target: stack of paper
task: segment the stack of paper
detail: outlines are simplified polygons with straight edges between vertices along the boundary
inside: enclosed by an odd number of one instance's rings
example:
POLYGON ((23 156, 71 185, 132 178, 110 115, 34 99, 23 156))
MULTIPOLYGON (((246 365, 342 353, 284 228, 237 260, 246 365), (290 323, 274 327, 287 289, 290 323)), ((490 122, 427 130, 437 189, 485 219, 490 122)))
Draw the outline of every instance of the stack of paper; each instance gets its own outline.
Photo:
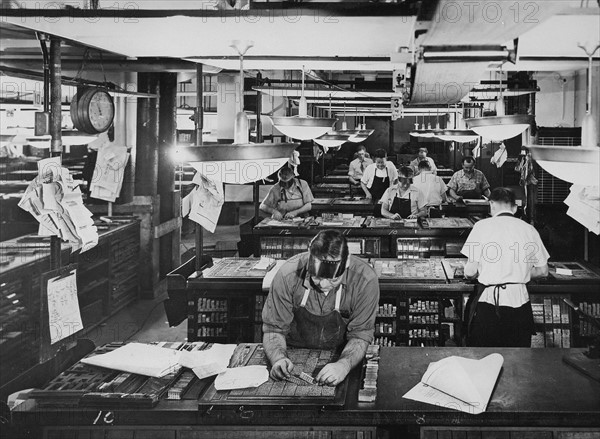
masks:
POLYGON ((91 249, 98 243, 98 233, 92 219, 92 213, 84 206, 81 192, 69 173, 68 169, 61 167, 60 157, 55 157, 38 161, 38 175, 29 185, 18 206, 31 213, 40 224, 38 235, 43 236, 57 236, 64 240, 75 244, 75 249, 81 248, 81 252, 91 249))
POLYGON ((503 363, 503 357, 499 354, 494 353, 480 360, 476 360, 453 356, 431 363, 419 383, 402 397, 406 398, 473 414, 479 414, 485 411, 503 363))
POLYGON ((598 235, 600 234, 600 201, 599 186, 592 186, 572 185, 570 189, 570 194, 564 201, 569 207, 567 214, 584 226, 590 231, 598 235))
POLYGON ((199 173, 196 173, 192 182, 197 185, 182 201, 182 216, 184 217, 189 215, 189 219, 199 224, 209 232, 214 233, 224 201, 223 182, 212 180, 199 173))
POLYGON ((237 345, 232 344, 228 345, 214 344, 210 349, 202 351, 182 351, 141 343, 130 343, 110 352, 82 359, 81 362, 85 364, 153 377, 161 377, 178 370, 182 367, 190 368, 201 379, 220 373, 226 370, 237 345))
POLYGON ((99 148, 96 163, 90 188, 90 196, 97 199, 113 202, 118 198, 122 187, 125 168, 129 158, 129 154, 126 146, 117 146, 108 144, 99 148))
POLYGON ((176 350, 162 347, 139 343, 130 343, 119 348, 109 352, 82 359, 81 362, 85 364, 153 377, 161 377, 176 371, 180 368, 179 360, 181 352, 176 350))

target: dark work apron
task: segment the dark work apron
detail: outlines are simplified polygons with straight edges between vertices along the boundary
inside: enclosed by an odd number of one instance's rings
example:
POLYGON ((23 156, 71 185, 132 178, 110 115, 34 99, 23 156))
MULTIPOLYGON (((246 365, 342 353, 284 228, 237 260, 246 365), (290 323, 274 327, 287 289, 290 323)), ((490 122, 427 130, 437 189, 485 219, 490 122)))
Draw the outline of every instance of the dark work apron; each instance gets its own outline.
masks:
POLYGON ((390 185, 389 176, 389 172, 386 166, 386 177, 380 177, 376 176, 376 169, 375 171, 372 184, 369 190, 372 196, 372 201, 374 204, 373 216, 377 217, 381 217, 381 206, 379 202, 385 191, 390 185))
POLYGON ((463 197, 465 199, 480 199, 482 194, 481 190, 476 189, 472 189, 474 190, 465 190, 458 194, 458 195, 463 197))
MULTIPOLYGON (((494 287, 494 293, 496 314, 499 318, 499 295, 501 290, 506 289, 506 285, 513 284, 523 284, 519 282, 508 282, 500 284, 496 284, 486 285, 478 282, 476 293, 470 295, 470 296, 465 307, 465 316, 468 316, 466 328, 468 334, 470 333, 471 325, 474 318, 477 312, 477 305, 485 289, 489 287, 494 287)), ((513 215, 508 213, 501 213, 496 216, 508 216, 513 217, 513 215)))
POLYGON ((345 337, 347 325, 339 312, 341 299, 342 284, 336 289, 335 303, 335 307, 333 311, 325 315, 316 315, 307 311, 305 307, 310 293, 310 289, 306 288, 300 307, 295 312, 287 342, 291 346, 313 349, 335 349, 343 345, 346 341, 345 337))
POLYGON ((390 208, 390 213, 398 213, 403 219, 407 218, 412 214, 411 201, 411 195, 409 190, 409 199, 402 198, 397 195, 395 197, 390 208))

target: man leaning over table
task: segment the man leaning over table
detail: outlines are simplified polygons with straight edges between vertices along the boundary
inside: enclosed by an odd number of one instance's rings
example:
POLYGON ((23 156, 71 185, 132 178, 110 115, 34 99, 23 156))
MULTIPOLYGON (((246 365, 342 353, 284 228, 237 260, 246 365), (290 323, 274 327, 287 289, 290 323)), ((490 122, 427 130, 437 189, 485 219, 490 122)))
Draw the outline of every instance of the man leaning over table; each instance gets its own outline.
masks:
POLYGON ((371 266, 359 258, 349 254, 347 242, 343 234, 335 230, 320 231, 309 244, 309 251, 295 256, 286 261, 275 276, 262 313, 263 325, 263 346, 271 366, 270 377, 278 380, 288 378, 293 373, 294 365, 287 355, 287 346, 300 348, 342 350, 338 360, 324 366, 315 378, 316 382, 323 385, 335 386, 343 381, 352 368, 359 364, 364 357, 368 346, 373 340, 376 314, 380 295, 377 275, 371 266))

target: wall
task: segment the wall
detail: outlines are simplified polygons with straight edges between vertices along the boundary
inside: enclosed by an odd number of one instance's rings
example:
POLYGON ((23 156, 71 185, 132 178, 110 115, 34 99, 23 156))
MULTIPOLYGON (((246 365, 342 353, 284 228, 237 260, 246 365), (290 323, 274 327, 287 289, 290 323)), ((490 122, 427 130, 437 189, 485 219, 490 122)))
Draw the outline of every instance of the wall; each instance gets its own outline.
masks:
MULTIPOLYGON (((586 111, 587 71, 585 70, 562 72, 540 72, 535 75, 540 91, 536 96, 536 122, 538 126, 553 127, 580 127, 586 111)), ((597 118, 600 113, 600 67, 595 67, 593 71, 592 98, 592 112, 597 118)))

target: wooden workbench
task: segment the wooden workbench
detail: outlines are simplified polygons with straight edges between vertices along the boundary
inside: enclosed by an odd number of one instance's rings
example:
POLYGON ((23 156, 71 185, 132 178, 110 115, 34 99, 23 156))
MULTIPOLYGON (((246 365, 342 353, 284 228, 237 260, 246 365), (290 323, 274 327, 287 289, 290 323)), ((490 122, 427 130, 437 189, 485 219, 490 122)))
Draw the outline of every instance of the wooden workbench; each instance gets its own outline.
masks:
POLYGON ((520 431, 518 437, 571 438, 596 438, 600 429, 600 385, 562 362, 563 355, 580 351, 563 349, 475 348, 381 348, 377 396, 375 403, 359 403, 357 397, 360 379, 360 368, 354 370, 349 377, 346 400, 342 409, 305 407, 300 404, 289 407, 248 405, 237 407, 198 407, 199 392, 190 392, 180 401, 161 400, 156 407, 145 409, 106 407, 42 407, 34 400, 29 400, 12 412, 12 425, 22 437, 73 438, 111 437, 143 439, 154 438, 264 438, 281 437, 308 438, 321 433, 324 437, 375 438, 375 429, 409 433, 416 437, 420 434, 431 434, 450 427, 461 437, 511 437, 508 432, 520 431), (504 358, 503 367, 485 413, 472 415, 445 408, 401 398, 405 393, 419 382, 429 363, 453 355, 479 359, 493 352, 500 353, 504 358), (492 428, 493 436, 481 432, 492 428))

